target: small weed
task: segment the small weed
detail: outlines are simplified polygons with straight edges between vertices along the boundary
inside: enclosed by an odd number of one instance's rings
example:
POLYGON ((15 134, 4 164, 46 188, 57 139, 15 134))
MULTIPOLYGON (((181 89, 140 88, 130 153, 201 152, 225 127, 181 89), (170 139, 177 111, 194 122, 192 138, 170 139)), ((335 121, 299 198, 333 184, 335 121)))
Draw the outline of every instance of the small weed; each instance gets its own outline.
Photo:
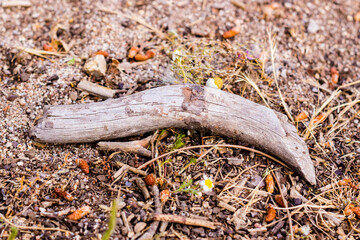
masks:
POLYGON ((193 188, 192 183, 192 179, 190 179, 187 181, 182 183, 180 187, 176 190, 175 189, 174 193, 181 192, 188 192, 195 195, 198 195, 199 191, 193 188))
POLYGON ((7 240, 15 240, 16 237, 18 233, 18 229, 15 227, 11 227, 11 231, 10 235, 9 235, 7 240))
POLYGON ((109 220, 108 227, 108 228, 103 235, 101 239, 104 240, 109 240, 116 227, 116 215, 118 207, 118 199, 114 199, 112 203, 109 220))
POLYGON ((183 141, 183 139, 186 135, 182 133, 178 133, 180 134, 176 134, 176 138, 175 142, 172 147, 172 150, 177 149, 178 149, 184 146, 186 144, 183 141))

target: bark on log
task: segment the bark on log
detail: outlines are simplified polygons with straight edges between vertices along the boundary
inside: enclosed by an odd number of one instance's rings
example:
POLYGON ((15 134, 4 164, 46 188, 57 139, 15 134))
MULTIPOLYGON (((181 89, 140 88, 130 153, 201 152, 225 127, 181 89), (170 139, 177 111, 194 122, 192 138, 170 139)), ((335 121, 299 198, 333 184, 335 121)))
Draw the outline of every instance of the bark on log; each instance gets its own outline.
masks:
POLYGON ((109 99, 102 102, 72 105, 46 106, 42 117, 31 131, 31 135, 39 142, 58 143, 78 143, 112 139, 138 135, 158 129, 172 127, 203 130, 209 130, 213 133, 241 140, 261 148, 280 158, 292 167, 311 184, 316 184, 315 170, 305 143, 297 134, 295 127, 287 122, 287 117, 280 113, 236 95, 219 90, 191 84, 168 86, 152 89, 116 99, 109 99))

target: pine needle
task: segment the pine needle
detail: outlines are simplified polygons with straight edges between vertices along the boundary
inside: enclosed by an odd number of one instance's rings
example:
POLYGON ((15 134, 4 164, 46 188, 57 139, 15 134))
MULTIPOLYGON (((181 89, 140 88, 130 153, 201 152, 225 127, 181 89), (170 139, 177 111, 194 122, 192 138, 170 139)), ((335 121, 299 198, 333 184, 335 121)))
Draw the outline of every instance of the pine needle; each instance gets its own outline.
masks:
POLYGON ((293 124, 294 122, 294 120, 289 110, 280 90, 279 85, 277 79, 277 74, 275 64, 275 60, 276 44, 272 37, 271 30, 268 30, 268 34, 270 49, 272 66, 273 70, 273 74, 275 83, 281 100, 282 104, 287 115, 293 124))

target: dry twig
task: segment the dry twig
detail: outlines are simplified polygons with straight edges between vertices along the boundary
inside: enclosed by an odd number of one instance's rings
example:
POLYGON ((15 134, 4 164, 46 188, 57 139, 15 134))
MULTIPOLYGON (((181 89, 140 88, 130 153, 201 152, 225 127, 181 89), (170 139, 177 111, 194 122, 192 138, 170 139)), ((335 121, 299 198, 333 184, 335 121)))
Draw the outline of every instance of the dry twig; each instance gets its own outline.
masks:
POLYGON ((156 221, 165 221, 174 223, 178 223, 188 225, 204 227, 212 229, 216 229, 217 228, 215 227, 220 225, 220 223, 216 223, 199 219, 190 218, 176 215, 162 214, 155 214, 152 219, 156 221))

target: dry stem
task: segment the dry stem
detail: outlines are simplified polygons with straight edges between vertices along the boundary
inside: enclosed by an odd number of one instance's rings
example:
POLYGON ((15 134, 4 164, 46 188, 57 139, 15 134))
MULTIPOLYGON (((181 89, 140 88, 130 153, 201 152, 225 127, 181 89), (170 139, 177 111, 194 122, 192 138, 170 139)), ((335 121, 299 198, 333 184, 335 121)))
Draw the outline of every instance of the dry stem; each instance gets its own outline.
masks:
POLYGON ((188 225, 204 227, 212 229, 216 229, 216 225, 217 227, 218 223, 207 221, 201 219, 197 219, 180 216, 176 215, 162 214, 155 214, 152 219, 156 221, 165 221, 174 223, 178 223, 188 225))

